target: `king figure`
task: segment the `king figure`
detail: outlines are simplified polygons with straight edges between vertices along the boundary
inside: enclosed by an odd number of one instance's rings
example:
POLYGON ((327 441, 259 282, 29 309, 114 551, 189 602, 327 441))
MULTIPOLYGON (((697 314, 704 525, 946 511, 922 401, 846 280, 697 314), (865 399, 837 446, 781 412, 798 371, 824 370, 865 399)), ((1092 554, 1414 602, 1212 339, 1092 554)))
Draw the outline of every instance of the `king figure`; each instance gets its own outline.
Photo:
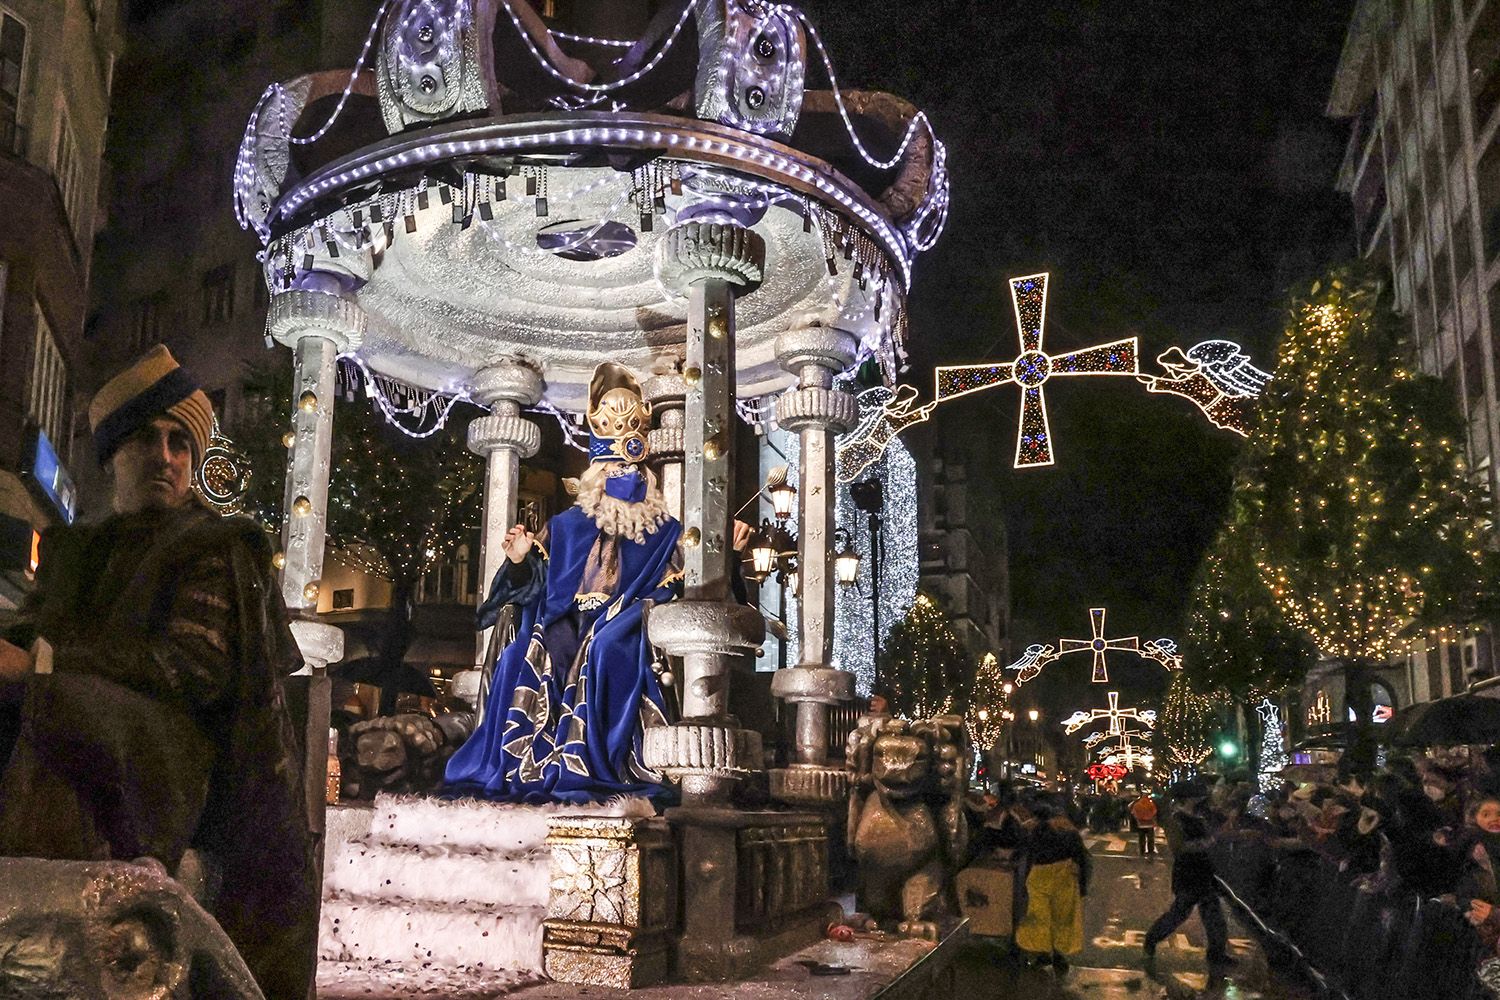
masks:
POLYGON ((662 777, 641 763, 642 730, 668 722, 666 705, 643 625, 647 607, 677 597, 681 582, 680 523, 670 516, 653 474, 641 464, 646 456, 650 409, 630 371, 607 362, 594 371, 589 394, 590 466, 580 478, 576 503, 534 535, 519 524, 508 531, 502 544, 507 557, 478 613, 479 628, 493 627, 506 604, 518 606, 517 634, 497 655, 482 724, 447 764, 446 779, 449 792, 520 802, 591 801, 621 794, 654 795, 663 789, 662 777))

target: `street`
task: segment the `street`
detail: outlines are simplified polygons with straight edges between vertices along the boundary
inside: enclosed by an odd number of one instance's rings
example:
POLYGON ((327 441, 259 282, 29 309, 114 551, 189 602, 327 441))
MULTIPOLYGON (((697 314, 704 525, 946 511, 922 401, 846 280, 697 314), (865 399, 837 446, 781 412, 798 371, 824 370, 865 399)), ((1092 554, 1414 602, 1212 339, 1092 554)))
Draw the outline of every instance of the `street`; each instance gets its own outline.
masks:
POLYGON ((1132 1000, 1139 998, 1182 1000, 1198 997, 1280 1000, 1299 1000, 1306 995, 1297 982, 1271 973, 1256 941, 1226 905, 1230 932, 1230 952, 1239 962, 1222 980, 1207 981, 1204 933, 1196 915, 1159 946, 1152 974, 1146 972, 1142 946, 1147 928, 1170 903, 1170 856, 1164 852, 1154 863, 1139 859, 1135 837, 1124 832, 1110 835, 1084 835, 1095 864, 1089 895, 1085 900, 1085 943, 1083 952, 1070 957, 1071 968, 1062 977, 1050 969, 1029 969, 1008 955, 1006 942, 978 939, 959 957, 955 995, 971 1000, 982 998, 1047 997, 1056 1000, 1132 1000))

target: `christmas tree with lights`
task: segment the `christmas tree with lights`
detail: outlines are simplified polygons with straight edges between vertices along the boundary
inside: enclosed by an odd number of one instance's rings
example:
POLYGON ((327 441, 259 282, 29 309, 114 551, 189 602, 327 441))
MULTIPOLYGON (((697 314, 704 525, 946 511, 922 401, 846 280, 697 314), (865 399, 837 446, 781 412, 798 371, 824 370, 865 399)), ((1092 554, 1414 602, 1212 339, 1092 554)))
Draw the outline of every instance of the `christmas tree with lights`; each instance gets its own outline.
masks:
POLYGON ((884 692, 893 713, 912 719, 924 719, 965 709, 974 680, 975 668, 971 657, 951 625, 948 615, 930 595, 919 592, 908 614, 892 628, 881 651, 880 690, 884 692))
POLYGON ((1180 777, 1190 776, 1212 754, 1214 737, 1219 727, 1222 700, 1196 689, 1193 678, 1184 671, 1173 675, 1153 735, 1153 744, 1158 761, 1166 761, 1168 771, 1180 777))
POLYGON ((1248 700, 1252 691, 1275 691, 1298 682, 1316 660, 1317 651, 1308 637, 1288 623, 1262 576, 1256 556, 1253 531, 1246 525, 1232 520, 1221 529, 1205 556, 1195 581, 1189 611, 1187 636, 1183 651, 1184 667, 1200 687, 1219 689, 1240 700, 1248 700))
MULTIPOLYGON (((1442 380, 1416 372, 1402 352, 1401 322, 1391 310, 1387 291, 1373 271, 1360 265, 1336 268, 1291 298, 1272 381, 1264 393, 1259 423, 1243 452, 1227 531, 1231 545, 1245 547, 1236 558, 1253 560, 1260 591, 1240 564, 1222 607, 1263 605, 1265 592, 1285 623, 1308 637, 1320 653, 1344 662, 1349 704, 1361 733, 1347 762, 1356 771, 1373 763, 1370 684, 1372 666, 1402 652, 1422 627, 1473 623, 1495 607, 1496 557, 1484 547, 1493 511, 1481 476, 1474 475, 1464 457, 1465 426, 1449 387, 1442 380)), ((1211 621, 1214 608, 1198 608, 1211 621)))
POLYGON ((972 744, 980 757, 995 746, 1003 733, 1004 713, 1009 710, 1009 702, 1012 685, 1006 678, 1004 668, 994 653, 986 653, 979 661, 965 718, 965 724, 972 744))
POLYGON ((1280 710, 1270 698, 1262 698, 1256 709, 1260 722, 1262 735, 1258 771, 1261 790, 1267 793, 1278 780, 1278 774, 1289 762, 1284 744, 1285 728, 1280 715, 1280 710))
MULTIPOLYGON (((364 573, 392 583, 391 610, 384 623, 378 642, 379 676, 393 682, 402 671, 402 660, 411 640, 411 609, 421 573, 441 558, 450 558, 478 527, 483 465, 465 446, 466 419, 452 419, 427 438, 415 439, 390 426, 382 415, 362 402, 340 406, 335 415, 327 513, 329 546, 334 558, 364 573)), ((253 472, 249 509, 272 528, 279 528, 286 457, 285 437, 291 405, 290 366, 255 370, 246 383, 244 416, 236 429, 236 439, 249 458, 253 472)), ((391 693, 386 702, 394 700, 394 684, 382 683, 391 693)))

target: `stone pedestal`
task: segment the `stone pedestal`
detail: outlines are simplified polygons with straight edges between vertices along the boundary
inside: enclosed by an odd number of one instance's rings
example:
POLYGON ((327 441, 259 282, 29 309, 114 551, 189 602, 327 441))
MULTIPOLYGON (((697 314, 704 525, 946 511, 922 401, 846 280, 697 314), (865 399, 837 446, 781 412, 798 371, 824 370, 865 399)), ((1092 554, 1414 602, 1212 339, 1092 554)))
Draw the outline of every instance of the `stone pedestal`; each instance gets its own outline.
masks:
POLYGON ((812 814, 734 811, 730 809, 683 807, 666 811, 683 859, 683 911, 674 972, 680 978, 698 981, 742 978, 760 967, 821 937, 830 921, 841 915, 838 905, 827 900, 827 830, 823 817, 812 814))
POLYGON ((627 989, 650 985, 667 977, 671 939, 678 913, 678 861, 672 834, 665 821, 618 818, 559 817, 550 820, 547 843, 551 856, 551 888, 543 935, 544 971, 557 982, 627 989))
POLYGON ((835 583, 830 560, 835 526, 834 452, 836 435, 853 427, 859 415, 852 396, 833 387, 833 378, 852 363, 857 345, 854 336, 833 328, 816 327, 790 331, 779 338, 776 345, 779 362, 798 376, 798 386, 782 395, 777 404, 777 421, 784 429, 799 434, 799 622, 801 662, 795 668, 779 671, 772 681, 772 693, 797 707, 793 766, 771 774, 772 794, 781 801, 808 806, 833 805, 846 797, 848 784, 841 761, 828 765, 828 708, 854 696, 853 674, 829 666, 832 657, 835 583))

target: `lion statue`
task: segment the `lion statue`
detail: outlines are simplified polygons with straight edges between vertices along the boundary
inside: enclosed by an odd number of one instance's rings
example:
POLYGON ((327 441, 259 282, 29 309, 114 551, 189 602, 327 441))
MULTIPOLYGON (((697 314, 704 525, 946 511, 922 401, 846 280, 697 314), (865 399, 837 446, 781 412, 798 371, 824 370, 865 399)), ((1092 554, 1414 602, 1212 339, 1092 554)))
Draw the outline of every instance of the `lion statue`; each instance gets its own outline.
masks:
POLYGON ((899 933, 936 939, 939 930, 934 918, 951 910, 949 885, 966 853, 969 833, 962 802, 969 768, 969 752, 961 717, 948 715, 915 722, 879 715, 863 717, 848 739, 847 762, 852 784, 847 835, 850 850, 858 864, 858 902, 883 927, 894 923, 899 933))

